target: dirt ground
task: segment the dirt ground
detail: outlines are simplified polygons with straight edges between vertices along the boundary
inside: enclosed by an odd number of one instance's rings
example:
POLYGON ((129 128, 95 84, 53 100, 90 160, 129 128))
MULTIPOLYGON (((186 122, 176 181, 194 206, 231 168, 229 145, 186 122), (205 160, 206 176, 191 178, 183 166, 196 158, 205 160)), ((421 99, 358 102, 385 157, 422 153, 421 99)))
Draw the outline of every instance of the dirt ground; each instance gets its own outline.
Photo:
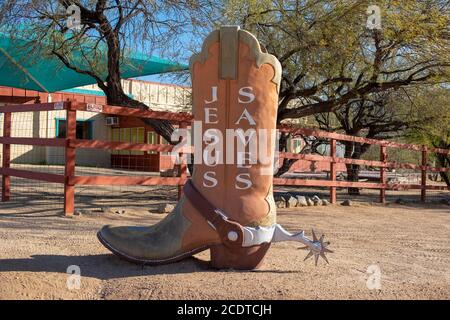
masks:
MULTIPOLYGON (((82 216, 70 218, 61 217, 61 210, 48 205, 43 207, 27 197, 15 202, 0 204, 0 299, 367 299, 450 299, 450 207, 442 204, 422 205, 418 203, 380 205, 372 203, 357 203, 350 207, 338 206, 279 209, 279 222, 291 231, 305 229, 309 235, 311 228, 325 234, 335 252, 329 255, 329 266, 322 259, 316 268, 312 259, 303 262, 306 252, 298 249, 297 243, 280 243, 272 245, 262 269, 254 272, 217 271, 208 267, 209 252, 205 252, 179 263, 155 267, 134 265, 119 259, 108 252, 97 240, 96 232, 103 224, 154 224, 165 215, 155 213, 142 206, 118 208, 126 213, 104 212, 95 209, 82 211, 82 216), (69 290, 67 268, 72 265, 79 266, 81 271, 81 289, 69 290), (372 270, 381 270, 380 289, 369 289, 366 282, 376 276, 372 270)), ((164 196, 166 189, 159 197, 156 189, 153 193, 158 201, 173 202, 176 195, 164 196)))

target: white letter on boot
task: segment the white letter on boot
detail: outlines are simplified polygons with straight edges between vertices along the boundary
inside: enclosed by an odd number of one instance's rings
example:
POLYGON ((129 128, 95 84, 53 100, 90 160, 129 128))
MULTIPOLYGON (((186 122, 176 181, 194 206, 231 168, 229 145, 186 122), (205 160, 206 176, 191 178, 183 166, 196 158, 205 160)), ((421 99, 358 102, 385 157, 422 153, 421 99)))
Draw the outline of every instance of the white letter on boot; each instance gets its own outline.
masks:
POLYGON ((255 97, 255 96, 251 91, 253 90, 252 87, 243 87, 239 89, 239 95, 242 96, 246 97, 249 99, 245 101, 241 100, 238 96, 238 102, 241 103, 250 103, 254 101, 255 97), (249 89, 250 92, 245 91, 245 89, 249 89))
POLYGON ((242 190, 249 189, 252 185, 252 183, 250 179, 250 174, 248 173, 242 173, 236 176, 236 181, 235 185, 236 189, 242 190), (244 187, 240 186, 238 186, 238 182, 241 183, 245 184, 245 186, 244 187), (243 178, 243 176, 247 176, 248 179, 243 178))
POLYGON ((247 119, 249 121, 250 125, 256 125, 256 123, 255 121, 247 110, 248 109, 244 109, 244 110, 240 117, 235 124, 238 125, 242 119, 247 119))
POLYGON ((212 86, 212 100, 209 101, 205 100, 205 103, 208 104, 215 102, 218 100, 217 93, 217 86, 212 86))
POLYGON ((206 187, 211 188, 216 186, 218 182, 216 178, 215 177, 216 173, 213 171, 207 171, 206 173, 205 171, 203 178, 204 176, 203 186, 206 187), (207 184, 206 181, 210 182, 210 184, 207 184))
POLYGON ((208 124, 217 124, 218 122, 218 117, 217 113, 211 113, 211 110, 216 111, 217 111, 217 108, 205 108, 205 123, 208 124), (214 117, 215 121, 212 121, 211 117, 214 117))

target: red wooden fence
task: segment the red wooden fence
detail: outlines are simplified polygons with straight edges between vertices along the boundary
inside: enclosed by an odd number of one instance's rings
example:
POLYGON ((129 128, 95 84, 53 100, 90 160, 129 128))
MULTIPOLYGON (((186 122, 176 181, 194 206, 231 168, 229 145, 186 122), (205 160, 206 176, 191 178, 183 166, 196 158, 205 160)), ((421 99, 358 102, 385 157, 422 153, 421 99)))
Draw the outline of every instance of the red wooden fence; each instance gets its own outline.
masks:
MULTIPOLYGON (((4 113, 3 132, 0 142, 3 146, 3 159, 0 171, 2 178, 2 201, 10 200, 10 176, 64 184, 64 214, 71 215, 74 211, 75 185, 174 185, 179 187, 179 195, 181 195, 182 187, 187 179, 187 166, 184 160, 180 166, 180 177, 92 176, 75 176, 75 154, 77 148, 167 152, 172 150, 173 146, 167 145, 117 142, 97 140, 85 140, 76 138, 76 117, 77 111, 88 111, 114 115, 119 115, 144 118, 163 119, 178 124, 180 128, 185 128, 192 120, 192 115, 185 113, 176 113, 134 109, 122 107, 66 101, 64 102, 0 106, 0 113, 4 113), (11 137, 12 113, 17 112, 52 111, 53 110, 66 110, 66 121, 67 125, 66 138, 35 138, 11 137), (11 144, 20 145, 45 146, 65 148, 65 166, 64 175, 35 172, 10 168, 11 144)), ((390 189, 420 189, 422 202, 426 197, 426 190, 450 190, 450 187, 427 185, 426 180, 426 172, 450 172, 450 168, 436 168, 427 165, 427 157, 430 152, 450 154, 450 150, 431 148, 423 146, 350 136, 311 129, 282 127, 281 131, 329 139, 330 145, 330 156, 325 156, 306 154, 280 153, 280 157, 310 161, 324 161, 330 164, 330 173, 329 180, 317 180, 290 178, 274 178, 274 185, 329 187, 330 191, 330 199, 331 203, 336 203, 336 187, 348 187, 380 189, 380 202, 385 202, 385 190, 390 189), (364 165, 380 168, 380 183, 336 181, 336 167, 337 163, 364 165), (336 154, 336 141, 348 141, 380 145, 380 161, 374 161, 355 159, 339 158, 336 154), (386 169, 401 168, 421 171, 421 184, 398 185, 387 184, 386 169), (422 165, 392 162, 387 161, 387 147, 420 151, 422 155, 422 165)), ((184 153, 191 153, 192 149, 180 150, 184 153)))

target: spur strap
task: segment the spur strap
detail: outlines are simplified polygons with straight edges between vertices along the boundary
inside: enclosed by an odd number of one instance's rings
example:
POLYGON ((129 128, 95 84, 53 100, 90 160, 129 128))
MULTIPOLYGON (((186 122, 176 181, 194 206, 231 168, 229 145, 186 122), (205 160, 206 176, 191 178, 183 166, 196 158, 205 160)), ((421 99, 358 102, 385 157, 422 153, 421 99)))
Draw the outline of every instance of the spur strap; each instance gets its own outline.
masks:
POLYGON ((242 227, 239 223, 230 220, 221 209, 217 208, 199 192, 192 182, 192 180, 188 180, 183 189, 184 194, 192 205, 212 226, 218 233, 223 244, 231 248, 241 248, 244 240, 244 233, 242 227))

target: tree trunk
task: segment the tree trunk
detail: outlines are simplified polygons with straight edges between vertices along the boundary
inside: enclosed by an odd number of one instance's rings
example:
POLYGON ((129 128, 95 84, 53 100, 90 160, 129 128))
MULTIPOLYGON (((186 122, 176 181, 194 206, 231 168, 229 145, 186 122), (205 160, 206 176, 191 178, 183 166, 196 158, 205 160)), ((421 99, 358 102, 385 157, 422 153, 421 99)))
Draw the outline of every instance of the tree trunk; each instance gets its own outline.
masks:
MULTIPOLYGON (((102 28, 105 35, 108 48, 108 75, 106 81, 106 85, 98 84, 104 90, 107 97, 108 104, 116 105, 133 108, 149 109, 149 107, 143 103, 133 99, 124 93, 120 77, 120 65, 121 53, 118 35, 114 32, 109 24, 103 24, 102 28)), ((148 125, 152 126, 157 133, 162 136, 170 143, 172 144, 171 140, 171 136, 174 130, 172 124, 166 120, 162 120, 143 118, 142 121, 148 125)))
MULTIPOLYGON (((358 182, 359 180, 360 165, 352 165, 347 164, 346 166, 347 170, 347 181, 352 182, 358 182)), ((351 195, 360 195, 360 189, 355 187, 349 187, 348 190, 348 194, 351 195)))
POLYGON ((277 169, 279 170, 275 173, 274 177, 279 177, 285 173, 289 171, 292 166, 297 160, 298 159, 290 159, 284 158, 283 161, 282 165, 277 169))
MULTIPOLYGON (((350 164, 346 164, 347 176, 347 181, 352 182, 358 182, 359 180, 359 169, 360 171, 359 165, 350 164)), ((356 149, 355 143, 348 141, 344 143, 345 148, 344 157, 345 158, 355 158, 356 154, 355 153, 356 149)), ((360 191, 359 188, 355 188, 351 187, 347 189, 349 195, 360 195, 360 191)))
MULTIPOLYGON (((438 153, 437 152, 436 157, 439 163, 442 168, 446 168, 450 167, 450 157, 447 155, 438 153)), ((432 143, 435 148, 449 149, 450 147, 450 146, 447 141, 443 140, 445 139, 441 139, 436 143, 432 143)), ((444 172, 439 172, 440 175, 442 179, 446 184, 448 186, 450 186, 450 173, 444 172)))
MULTIPOLYGON (((292 159, 284 158, 282 164, 274 175, 274 177, 279 177, 283 175, 284 173, 288 172, 291 167, 297 160, 298 159, 292 159)), ((287 152, 288 148, 288 145, 287 145, 290 134, 286 133, 281 133, 279 140, 279 151, 282 152, 287 152)))
MULTIPOLYGON (((446 155, 442 154, 437 154, 437 158, 441 167, 445 168, 449 167, 450 163, 450 160, 446 155)), ((440 175, 443 180, 447 184, 445 185, 450 186, 450 180, 449 176, 450 174, 446 172, 440 172, 440 175)))
MULTIPOLYGON (((343 145, 345 145, 345 153, 344 158, 359 159, 369 150, 370 146, 369 144, 364 144, 351 142, 347 142, 343 145)), ((352 182, 358 182, 359 180, 360 169, 360 165, 350 164, 346 164, 347 174, 347 181, 352 182)), ((352 187, 348 187, 348 195, 360 195, 360 188, 352 187)))

